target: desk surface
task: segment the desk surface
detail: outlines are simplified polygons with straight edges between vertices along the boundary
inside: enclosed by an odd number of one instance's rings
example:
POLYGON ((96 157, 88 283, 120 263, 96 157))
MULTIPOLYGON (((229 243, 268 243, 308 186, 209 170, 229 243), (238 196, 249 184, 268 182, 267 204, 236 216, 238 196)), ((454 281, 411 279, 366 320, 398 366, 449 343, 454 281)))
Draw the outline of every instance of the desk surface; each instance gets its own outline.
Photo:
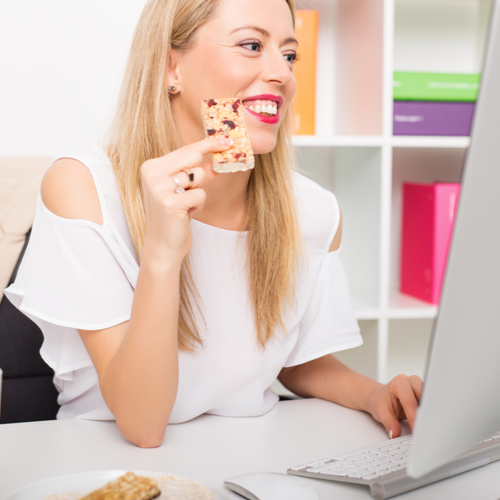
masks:
MULTIPOLYGON (((57 475, 96 470, 118 469, 137 470, 156 470, 193 478, 226 492, 229 500, 242 499, 224 488, 222 480, 236 475, 260 471, 284 473, 290 467, 356 448, 378 444, 387 439, 384 429, 368 415, 317 399, 281 401, 274 409, 264 416, 248 418, 232 418, 204 415, 186 423, 169 426, 162 446, 155 449, 141 449, 131 444, 122 437, 114 422, 67 420, 0 425, 0 500, 19 488, 32 482, 57 475)), ((497 500, 500 496, 500 461, 397 497, 401 500, 497 500)), ((371 499, 368 487, 303 478, 317 493, 320 500, 367 500, 371 499)))

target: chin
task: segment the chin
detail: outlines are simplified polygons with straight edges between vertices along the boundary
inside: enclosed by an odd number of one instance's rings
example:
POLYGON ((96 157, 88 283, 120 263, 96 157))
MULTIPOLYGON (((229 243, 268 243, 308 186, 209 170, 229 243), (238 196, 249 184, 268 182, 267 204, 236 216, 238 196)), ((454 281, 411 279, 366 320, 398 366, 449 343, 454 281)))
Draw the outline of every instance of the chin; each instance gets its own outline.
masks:
POLYGON ((275 149, 277 142, 277 136, 267 137, 258 136, 256 137, 252 136, 250 139, 251 144, 254 154, 265 154, 269 153, 275 149))

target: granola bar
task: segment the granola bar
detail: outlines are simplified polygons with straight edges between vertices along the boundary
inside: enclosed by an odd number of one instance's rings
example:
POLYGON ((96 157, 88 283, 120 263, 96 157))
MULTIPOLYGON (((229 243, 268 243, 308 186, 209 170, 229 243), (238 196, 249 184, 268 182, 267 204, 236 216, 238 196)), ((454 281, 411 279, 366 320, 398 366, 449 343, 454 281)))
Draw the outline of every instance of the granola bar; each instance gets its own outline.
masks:
POLYGON ((90 493, 80 500, 149 500, 159 496, 161 493, 156 481, 147 477, 137 476, 131 472, 127 472, 126 474, 107 484, 103 487, 90 493))
POLYGON ((243 115, 242 103, 239 99, 231 98, 222 98, 220 99, 210 99, 202 101, 202 113, 207 137, 224 137, 232 139, 234 143, 230 149, 222 152, 217 152, 213 154, 213 168, 217 173, 243 171, 254 168, 255 161, 243 115))

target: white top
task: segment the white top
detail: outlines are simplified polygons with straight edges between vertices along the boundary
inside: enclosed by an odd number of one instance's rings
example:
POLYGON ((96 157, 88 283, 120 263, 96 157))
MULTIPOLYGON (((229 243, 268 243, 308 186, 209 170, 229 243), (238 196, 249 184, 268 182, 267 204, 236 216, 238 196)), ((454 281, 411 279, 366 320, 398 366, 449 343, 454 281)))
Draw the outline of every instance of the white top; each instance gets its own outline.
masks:
MULTIPOLYGON (((279 333, 263 349, 257 344, 245 270, 246 234, 214 227, 191 220, 192 242, 191 257, 194 276, 201 298, 206 324, 200 331, 205 344, 194 353, 179 352, 179 385, 177 397, 169 422, 181 423, 206 412, 226 416, 254 416, 266 413, 278 402, 278 396, 269 388, 283 367, 295 366, 333 352, 361 345, 362 341, 354 314, 347 281, 338 252, 327 252, 341 220, 335 196, 300 174, 294 174, 298 215, 308 256, 307 271, 301 275, 296 291, 297 306, 287 312, 285 322, 287 334, 279 333)), ((76 329, 98 330, 124 322, 130 318, 133 295, 139 268, 128 229, 111 163, 101 149, 70 155, 88 167, 95 182, 102 210, 103 224, 99 225, 90 221, 61 218, 48 210, 39 197, 30 241, 15 282, 5 292, 6 296, 41 328, 44 337, 40 355, 55 371, 54 382, 60 393, 58 418, 115 419, 102 398, 95 369, 76 329)))

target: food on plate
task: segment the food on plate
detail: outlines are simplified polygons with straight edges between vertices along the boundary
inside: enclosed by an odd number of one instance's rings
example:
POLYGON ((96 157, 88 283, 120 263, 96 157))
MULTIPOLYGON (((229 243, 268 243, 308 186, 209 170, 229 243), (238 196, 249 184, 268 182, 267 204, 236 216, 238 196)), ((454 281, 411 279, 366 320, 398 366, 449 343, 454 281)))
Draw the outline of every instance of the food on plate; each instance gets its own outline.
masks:
MULTIPOLYGON (((74 492, 63 494, 56 494, 44 500, 140 500, 153 498, 156 500, 215 500, 209 489, 203 485, 186 478, 172 475, 145 476, 136 476, 133 472, 128 472, 123 476, 108 483, 101 488, 86 495, 74 492), (142 491, 142 486, 138 487, 134 492, 131 488, 127 490, 130 484, 143 485, 147 491, 149 485, 155 484, 158 493, 153 496, 144 496, 142 491)), ((151 495, 153 490, 149 490, 151 495)))
POLYGON ((210 99, 202 101, 202 114, 207 137, 229 138, 233 140, 233 144, 231 148, 225 151, 213 153, 213 168, 217 173, 243 171, 254 168, 255 164, 254 154, 251 145, 243 114, 243 105, 239 99, 231 98, 222 98, 220 99, 210 99))
POLYGON ((159 496, 161 492, 156 481, 150 477, 137 476, 132 472, 128 472, 115 480, 108 483, 101 488, 92 492, 80 500, 150 500, 159 496))

